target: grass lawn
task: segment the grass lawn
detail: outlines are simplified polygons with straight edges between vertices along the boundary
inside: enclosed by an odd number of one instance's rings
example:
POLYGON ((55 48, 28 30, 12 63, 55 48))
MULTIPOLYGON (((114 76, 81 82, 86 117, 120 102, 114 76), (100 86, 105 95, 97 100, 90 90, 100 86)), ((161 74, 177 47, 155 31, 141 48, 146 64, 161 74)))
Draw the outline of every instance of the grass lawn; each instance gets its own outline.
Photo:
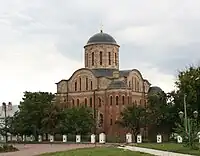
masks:
POLYGON ((141 144, 137 144, 138 147, 144 147, 154 149, 163 150, 173 152, 188 154, 196 155, 200 156, 200 150, 191 150, 190 148, 186 147, 185 148, 183 144, 173 143, 163 143, 159 144, 155 143, 143 143, 141 144))
POLYGON ((126 151, 122 149, 114 148, 110 147, 112 148, 88 148, 72 150, 67 151, 63 152, 49 153, 43 154, 39 156, 134 156, 132 155, 137 156, 151 156, 150 154, 146 154, 138 152, 134 152, 127 150, 126 151))

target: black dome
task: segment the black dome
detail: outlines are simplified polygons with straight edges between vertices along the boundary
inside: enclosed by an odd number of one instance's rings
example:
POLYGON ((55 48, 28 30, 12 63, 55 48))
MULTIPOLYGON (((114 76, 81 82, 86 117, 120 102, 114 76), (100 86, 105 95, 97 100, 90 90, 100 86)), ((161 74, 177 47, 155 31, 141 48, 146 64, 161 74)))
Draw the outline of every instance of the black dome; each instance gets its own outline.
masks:
POLYGON ((164 92, 163 91, 160 87, 156 86, 153 86, 149 88, 148 93, 151 94, 156 94, 164 92))
POLYGON ((102 30, 101 32, 94 35, 88 40, 87 44, 100 43, 117 44, 114 38, 110 35, 106 33, 102 33, 104 32, 102 30))

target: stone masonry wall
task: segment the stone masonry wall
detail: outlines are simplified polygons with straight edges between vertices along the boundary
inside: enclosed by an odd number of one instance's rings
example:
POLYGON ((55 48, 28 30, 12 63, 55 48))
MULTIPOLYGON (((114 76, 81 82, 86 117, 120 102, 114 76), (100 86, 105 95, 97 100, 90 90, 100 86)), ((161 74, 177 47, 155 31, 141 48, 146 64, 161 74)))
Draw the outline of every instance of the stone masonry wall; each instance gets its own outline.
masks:
POLYGON ((119 69, 119 46, 115 45, 99 44, 95 44, 93 45, 89 45, 85 47, 85 67, 88 68, 92 69, 103 68, 119 69), (100 64, 100 52, 102 52, 102 64, 100 64), (94 53, 94 64, 92 64, 92 53, 94 53), (110 64, 109 61, 109 51, 110 53, 110 64))

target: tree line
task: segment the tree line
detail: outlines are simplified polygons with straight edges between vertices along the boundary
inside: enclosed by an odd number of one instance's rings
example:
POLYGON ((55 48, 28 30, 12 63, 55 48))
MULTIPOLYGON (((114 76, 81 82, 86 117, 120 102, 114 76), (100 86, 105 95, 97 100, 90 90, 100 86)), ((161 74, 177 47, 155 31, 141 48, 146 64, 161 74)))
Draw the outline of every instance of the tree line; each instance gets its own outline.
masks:
POLYGON ((33 135, 37 141, 38 135, 47 134, 55 135, 56 134, 79 134, 83 135, 91 132, 91 128, 94 124, 93 115, 92 111, 88 108, 81 107, 79 108, 62 108, 52 102, 55 96, 54 94, 46 92, 25 92, 21 102, 19 106, 19 111, 16 112, 12 118, 10 117, 7 118, 7 126, 2 128, 1 129, 1 135, 3 132, 4 136, 6 132, 8 132, 14 135, 19 135, 21 136, 26 135, 28 136, 33 135))
MULTIPOLYGON (((127 128, 136 136, 140 132, 140 128, 148 127, 149 136, 153 136, 154 133, 158 134, 158 133, 170 135, 172 133, 176 131, 177 123, 180 123, 181 121, 178 115, 178 111, 183 111, 184 107, 183 105, 184 95, 187 94, 186 102, 187 104, 188 116, 192 116, 192 112, 196 111, 200 112, 200 66, 191 66, 182 71, 180 71, 175 82, 176 90, 172 91, 169 93, 160 92, 156 92, 152 94, 148 94, 148 102, 146 107, 138 105, 132 105, 125 108, 121 114, 120 120, 115 123, 127 128)), ((21 102, 20 101, 19 110, 12 118, 8 119, 7 124, 8 124, 7 128, 1 128, 1 134, 7 131, 13 134, 28 135, 32 135, 37 136, 40 134, 66 134, 70 133, 77 134, 85 134, 92 133, 93 127, 95 126, 95 122, 93 116, 93 111, 89 108, 85 107, 67 108, 61 108, 57 105, 53 104, 52 101, 56 95, 46 92, 25 92, 21 102)))

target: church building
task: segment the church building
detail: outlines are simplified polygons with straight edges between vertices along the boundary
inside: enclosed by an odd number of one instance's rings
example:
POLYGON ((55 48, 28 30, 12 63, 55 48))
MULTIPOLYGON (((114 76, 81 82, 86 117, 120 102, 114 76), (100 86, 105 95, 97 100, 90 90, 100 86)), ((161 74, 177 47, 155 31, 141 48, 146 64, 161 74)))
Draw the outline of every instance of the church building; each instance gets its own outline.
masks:
POLYGON ((120 114, 124 108, 130 105, 141 105, 145 106, 147 99, 147 94, 149 90, 151 85, 147 79, 144 79, 140 71, 136 69, 128 70, 119 70, 119 52, 120 46, 112 36, 102 31, 90 37, 87 43, 84 47, 84 57, 85 67, 80 69, 76 70, 68 80, 62 80, 57 83, 57 87, 56 100, 59 100, 59 104, 63 107, 90 107, 94 112, 94 116, 96 120, 97 126, 97 133, 104 132, 108 136, 123 135, 127 132, 122 128, 115 122, 120 118, 120 114))

